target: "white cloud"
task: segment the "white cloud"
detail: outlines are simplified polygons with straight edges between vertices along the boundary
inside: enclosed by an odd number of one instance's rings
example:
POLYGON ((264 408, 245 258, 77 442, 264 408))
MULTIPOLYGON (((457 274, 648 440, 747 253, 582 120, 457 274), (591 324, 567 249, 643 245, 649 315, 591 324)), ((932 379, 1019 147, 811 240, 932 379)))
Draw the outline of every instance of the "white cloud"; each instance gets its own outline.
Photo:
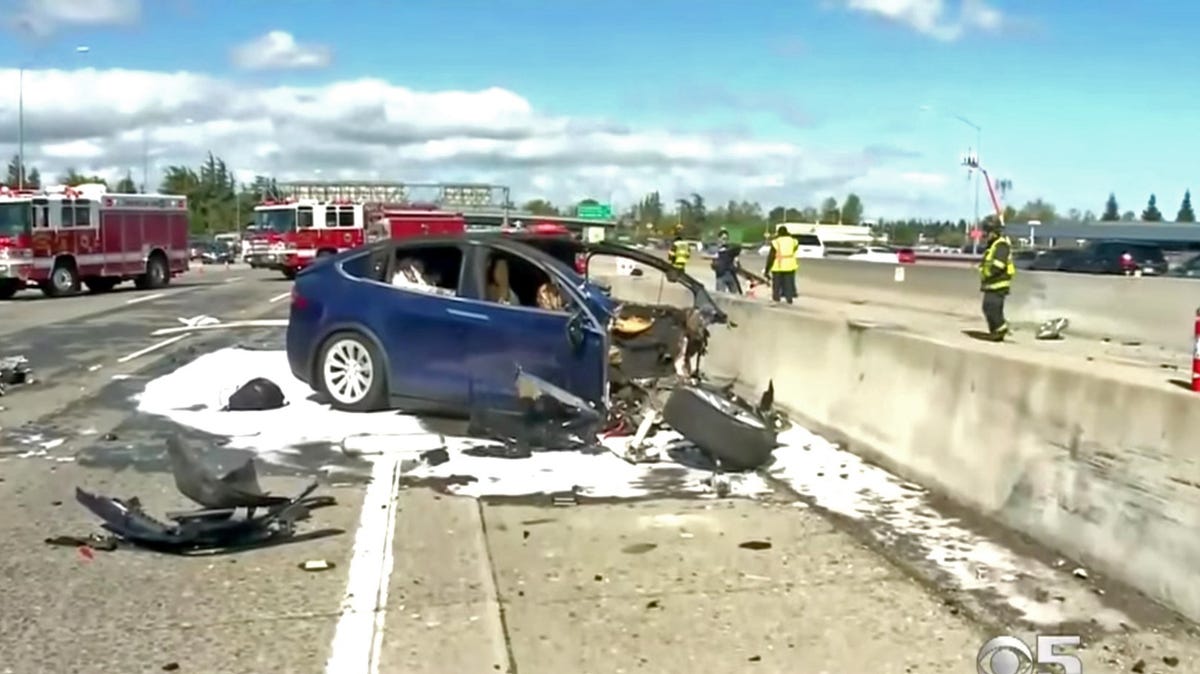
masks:
POLYGON ((316 44, 300 44, 293 35, 287 32, 275 30, 264 34, 232 49, 231 56, 233 63, 238 67, 249 70, 291 70, 324 68, 332 62, 332 51, 328 46, 316 44))
POLYGON ((40 36, 48 35, 58 28, 66 25, 85 26, 119 25, 135 23, 141 16, 141 0, 23 0, 11 19, 11 25, 21 31, 40 36))
POLYGON ((838 0, 848 9, 877 16, 902 25, 939 40, 948 41, 956 40, 971 30, 994 32, 1003 28, 1005 20, 1000 11, 981 0, 962 0, 957 3, 957 13, 947 7, 947 0, 838 0))
MULTIPOLYGON (((517 202, 542 196, 562 204, 591 196, 628 204, 655 189, 668 201, 698 191, 715 204, 731 198, 758 200, 765 204, 814 204, 830 194, 840 199, 851 189, 860 193, 871 216, 952 214, 957 206, 955 189, 935 180, 901 176, 920 175, 910 152, 877 143, 829 148, 725 134, 673 133, 656 128, 631 129, 613 121, 547 114, 515 92, 499 88, 470 91, 419 92, 373 78, 306 87, 259 87, 196 73, 85 69, 73 71, 26 71, 26 157, 47 176, 57 175, 69 167, 117 179, 131 169, 140 180, 144 146, 149 155, 153 185, 166 165, 197 165, 210 149, 248 180, 256 174, 272 174, 284 179, 314 179, 363 178, 416 182, 475 181, 509 185, 517 202)), ((0 128, 16 130, 17 71, 0 69, 0 128)), ((16 155, 14 133, 0 134, 0 157, 16 155)))

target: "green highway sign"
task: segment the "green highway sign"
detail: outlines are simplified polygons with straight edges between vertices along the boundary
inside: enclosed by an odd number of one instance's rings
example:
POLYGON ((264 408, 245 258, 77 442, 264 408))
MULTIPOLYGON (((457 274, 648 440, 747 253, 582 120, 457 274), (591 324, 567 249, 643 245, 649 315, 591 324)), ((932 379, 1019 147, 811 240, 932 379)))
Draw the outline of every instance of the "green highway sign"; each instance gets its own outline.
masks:
POLYGON ((607 204, 586 204, 577 207, 577 217, 584 219, 603 220, 612 220, 612 212, 611 205, 607 204))

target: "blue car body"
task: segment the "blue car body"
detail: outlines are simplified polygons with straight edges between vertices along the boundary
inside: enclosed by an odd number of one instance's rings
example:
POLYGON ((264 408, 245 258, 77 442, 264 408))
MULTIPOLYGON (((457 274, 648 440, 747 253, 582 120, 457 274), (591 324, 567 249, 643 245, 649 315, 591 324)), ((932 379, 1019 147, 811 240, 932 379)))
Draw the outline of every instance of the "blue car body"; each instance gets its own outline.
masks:
POLYGON ((287 338, 287 354, 293 375, 322 392, 322 353, 336 336, 350 336, 370 346, 386 376, 386 406, 415 411, 464 413, 477 408, 514 409, 516 373, 525 372, 564 389, 604 410, 608 404, 609 327, 617 305, 599 286, 587 281, 564 262, 516 239, 468 235, 460 237, 380 242, 324 259, 301 272, 295 281, 287 338), (518 257, 546 275, 570 304, 570 310, 558 312, 486 301, 484 293, 485 261, 495 253, 518 257), (396 258, 430 247, 459 247, 463 256, 456 294, 436 294, 390 284, 396 258))

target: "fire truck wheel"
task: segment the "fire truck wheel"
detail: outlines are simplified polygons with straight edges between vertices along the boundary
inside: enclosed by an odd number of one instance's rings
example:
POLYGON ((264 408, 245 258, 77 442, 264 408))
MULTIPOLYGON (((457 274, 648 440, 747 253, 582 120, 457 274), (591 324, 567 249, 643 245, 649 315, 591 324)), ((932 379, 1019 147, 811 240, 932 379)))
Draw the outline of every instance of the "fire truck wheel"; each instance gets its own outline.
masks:
POLYGON ((22 284, 16 281, 10 280, 0 281, 0 300, 10 299, 21 289, 22 284))
POLYGON ((160 252, 154 252, 147 262, 146 273, 140 276, 135 279, 135 286, 139 289, 155 289, 167 286, 170 280, 170 276, 165 258, 160 252))
POLYGON ((41 288, 46 296, 57 297, 77 293, 80 288, 80 279, 74 262, 68 259, 60 259, 55 265, 49 279, 41 284, 41 288))

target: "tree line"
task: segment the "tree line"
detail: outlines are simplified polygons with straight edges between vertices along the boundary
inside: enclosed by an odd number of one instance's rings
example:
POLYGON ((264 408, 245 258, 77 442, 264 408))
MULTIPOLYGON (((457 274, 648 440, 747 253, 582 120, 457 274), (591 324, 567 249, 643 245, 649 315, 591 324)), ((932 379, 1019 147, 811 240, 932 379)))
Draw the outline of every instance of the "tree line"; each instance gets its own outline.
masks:
MULTIPOLYGON (((276 191, 275 180, 259 175, 251 184, 239 184, 224 160, 210 153, 198 167, 175 165, 166 168, 157 191, 162 194, 182 195, 187 197, 190 214, 190 227, 193 234, 212 234, 237 230, 239 222, 244 225, 252 221, 254 206, 262 201, 265 196, 276 191)), ((74 169, 69 169, 52 181, 55 185, 72 186, 95 183, 104 185, 113 192, 131 194, 143 192, 130 172, 113 184, 98 176, 81 173, 74 169)), ((19 157, 13 157, 7 168, 5 184, 15 189, 21 182, 21 167, 19 157)), ((24 184, 27 189, 40 189, 43 185, 43 179, 37 167, 25 166, 24 184)))

